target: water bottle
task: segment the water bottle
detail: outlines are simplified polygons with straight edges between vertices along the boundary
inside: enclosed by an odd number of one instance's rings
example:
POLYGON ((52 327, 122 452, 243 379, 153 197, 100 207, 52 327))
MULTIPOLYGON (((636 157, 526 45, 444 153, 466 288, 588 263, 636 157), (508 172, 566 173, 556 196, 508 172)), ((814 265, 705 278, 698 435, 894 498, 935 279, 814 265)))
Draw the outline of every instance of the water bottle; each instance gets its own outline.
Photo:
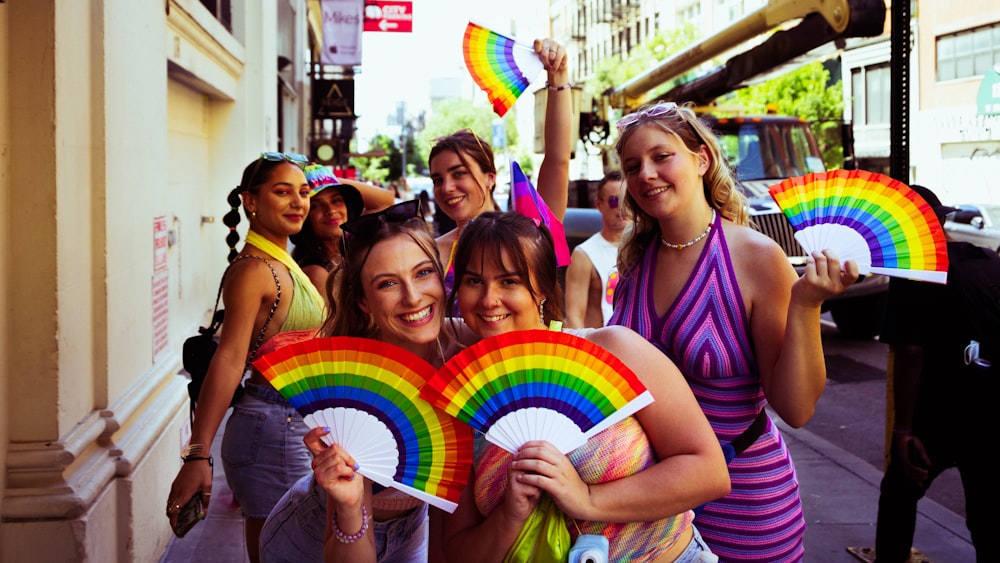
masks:
POLYGON ((609 543, 607 538, 602 535, 589 534, 579 535, 577 540, 571 548, 568 558, 568 563, 608 563, 608 558, 609 543))

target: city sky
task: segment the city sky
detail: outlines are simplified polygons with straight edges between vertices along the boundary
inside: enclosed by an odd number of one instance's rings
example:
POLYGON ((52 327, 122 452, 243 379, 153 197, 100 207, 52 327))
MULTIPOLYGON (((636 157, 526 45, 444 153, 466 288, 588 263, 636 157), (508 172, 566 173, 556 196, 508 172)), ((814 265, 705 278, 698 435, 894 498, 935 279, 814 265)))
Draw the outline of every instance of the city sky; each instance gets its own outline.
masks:
MULTIPOLYGON (((363 32, 362 37, 362 65, 355 79, 355 111, 359 115, 357 137, 365 143, 374 133, 398 134, 398 129, 387 125, 387 115, 395 113, 399 101, 405 101, 408 116, 413 117, 429 107, 430 81, 434 78, 469 76, 462 57, 462 39, 467 23, 471 20, 501 32, 514 34, 518 40, 529 42, 547 33, 547 3, 528 0, 508 0, 504 2, 481 0, 465 0, 461 2, 447 2, 443 0, 413 0, 413 33, 383 32, 363 32)), ((527 94, 518 100, 518 105, 530 106, 533 102, 527 94)), ((484 92, 481 101, 487 101, 484 92)))

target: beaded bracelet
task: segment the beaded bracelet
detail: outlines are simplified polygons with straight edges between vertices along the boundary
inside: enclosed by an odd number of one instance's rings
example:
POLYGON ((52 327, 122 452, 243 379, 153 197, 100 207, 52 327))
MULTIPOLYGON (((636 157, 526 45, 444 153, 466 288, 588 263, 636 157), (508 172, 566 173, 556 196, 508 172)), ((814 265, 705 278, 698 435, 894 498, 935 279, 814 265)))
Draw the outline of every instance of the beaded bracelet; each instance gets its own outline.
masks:
POLYGON ((572 82, 569 82, 564 85, 560 86, 554 86, 547 82, 546 83, 546 89, 554 91, 560 91, 572 88, 573 85, 572 82))
POLYGON ((344 533, 339 527, 337 520, 336 511, 334 510, 332 517, 332 531, 335 537, 342 543, 353 543, 362 538, 368 530, 369 524, 369 520, 366 507, 362 503, 362 518, 363 522, 361 528, 357 533, 349 535, 344 533))

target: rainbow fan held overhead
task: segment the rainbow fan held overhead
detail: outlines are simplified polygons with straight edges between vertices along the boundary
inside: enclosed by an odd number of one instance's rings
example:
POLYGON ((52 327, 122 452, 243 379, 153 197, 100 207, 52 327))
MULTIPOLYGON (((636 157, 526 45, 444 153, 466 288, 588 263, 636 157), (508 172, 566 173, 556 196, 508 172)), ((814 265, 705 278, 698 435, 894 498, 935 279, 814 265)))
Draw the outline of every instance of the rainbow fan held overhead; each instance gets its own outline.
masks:
POLYGON ((881 174, 859 170, 835 170, 787 179, 771 187, 769 193, 795 229, 795 238, 807 252, 832 249, 842 261, 855 260, 862 274, 874 273, 946 284, 948 263, 944 233, 932 209, 917 193, 901 182, 881 174))
POLYGON ((422 390, 422 395, 427 401, 484 433, 489 441, 511 452, 530 440, 548 440, 565 454, 584 444, 586 440, 651 403, 653 398, 638 378, 623 362, 605 349, 585 339, 563 332, 540 330, 521 330, 487 338, 463 350, 444 365, 422 390))
POLYGON ((463 39, 463 54, 466 66, 477 85, 486 92, 495 112, 499 117, 503 117, 519 97, 542 70, 543 66, 532 46, 521 43, 475 23, 469 21, 463 39))
POLYGON ((433 366, 407 350, 371 339, 348 337, 328 337, 311 339, 282 347, 256 360, 252 365, 301 413, 309 427, 328 426, 332 432, 324 437, 326 444, 338 443, 358 461, 359 473, 385 486, 393 487, 449 512, 454 511, 471 468, 472 446, 470 428, 420 399, 420 390, 435 373, 433 366))

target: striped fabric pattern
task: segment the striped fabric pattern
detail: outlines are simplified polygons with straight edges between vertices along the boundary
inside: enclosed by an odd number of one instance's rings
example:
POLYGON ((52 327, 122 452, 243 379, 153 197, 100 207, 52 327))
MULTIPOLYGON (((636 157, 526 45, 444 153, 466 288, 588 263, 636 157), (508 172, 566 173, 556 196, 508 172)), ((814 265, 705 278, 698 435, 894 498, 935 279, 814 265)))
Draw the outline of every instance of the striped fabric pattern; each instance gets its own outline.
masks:
MULTIPOLYGON (((658 317, 654 309, 657 245, 651 245, 630 275, 622 276, 616 289, 615 310, 610 322, 630 327, 662 350, 678 365, 721 442, 728 443, 749 426, 765 403, 749 332, 749 323, 722 229, 721 215, 716 221, 693 273, 679 295, 663 317, 658 317)), ((803 556, 804 523, 797 479, 789 453, 776 427, 768 420, 767 428, 758 440, 729 464, 733 490, 728 496, 708 504, 697 516, 695 524, 714 553, 723 561, 800 561, 803 556)))

